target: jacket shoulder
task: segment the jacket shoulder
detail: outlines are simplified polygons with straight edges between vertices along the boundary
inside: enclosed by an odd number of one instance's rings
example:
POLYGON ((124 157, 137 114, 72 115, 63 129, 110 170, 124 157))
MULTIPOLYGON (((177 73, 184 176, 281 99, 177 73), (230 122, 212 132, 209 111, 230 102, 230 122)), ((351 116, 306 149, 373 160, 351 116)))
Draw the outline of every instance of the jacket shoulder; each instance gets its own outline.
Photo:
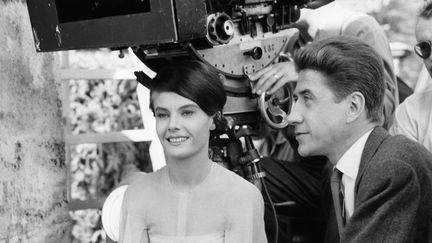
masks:
POLYGON ((375 175, 377 180, 385 180, 394 177, 394 179, 403 179, 403 177, 414 176, 419 179, 419 183, 426 182, 429 184, 432 182, 432 154, 422 145, 402 135, 397 135, 395 136, 387 136, 379 146, 375 153, 371 158, 365 171, 364 174, 375 175))

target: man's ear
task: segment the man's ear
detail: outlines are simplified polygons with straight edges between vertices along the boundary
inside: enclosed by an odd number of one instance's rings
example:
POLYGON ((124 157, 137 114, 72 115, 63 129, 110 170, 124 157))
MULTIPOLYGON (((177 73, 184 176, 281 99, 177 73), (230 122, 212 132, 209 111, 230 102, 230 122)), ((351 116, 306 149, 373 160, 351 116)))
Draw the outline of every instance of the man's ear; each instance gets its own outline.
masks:
POLYGON ((347 113, 347 123, 350 123, 356 120, 365 110, 365 98, 363 94, 357 91, 352 93, 347 97, 349 104, 349 109, 347 113))

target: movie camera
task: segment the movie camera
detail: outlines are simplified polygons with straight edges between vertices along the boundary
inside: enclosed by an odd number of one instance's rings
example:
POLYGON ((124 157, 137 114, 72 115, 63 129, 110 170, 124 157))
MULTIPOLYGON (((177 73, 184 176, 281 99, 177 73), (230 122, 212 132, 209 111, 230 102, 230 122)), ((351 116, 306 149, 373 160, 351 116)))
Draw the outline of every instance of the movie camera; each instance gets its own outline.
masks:
MULTIPOLYGON (((263 176, 258 163, 260 157, 253 145, 251 137, 259 135, 264 121, 274 128, 284 128, 287 124, 286 118, 292 103, 291 89, 288 85, 269 97, 264 94, 260 96, 253 95, 251 91, 253 84, 246 76, 278 61, 285 54, 293 50, 297 44, 298 30, 290 26, 300 18, 300 7, 314 1, 308 0, 192 0, 185 1, 175 0, 168 1, 148 0, 92 0, 88 1, 82 0, 71 1, 65 0, 46 0, 44 1, 27 1, 36 48, 40 52, 63 50, 107 47, 120 51, 131 47, 138 58, 149 67, 157 72, 158 68, 172 60, 179 59, 197 59, 218 70, 228 96, 227 104, 223 112, 225 118, 212 135, 211 144, 211 155, 214 161, 221 163, 253 182, 263 176)), ((144 72, 136 72, 137 80, 144 84, 150 80, 144 72)))
MULTIPOLYGON (((260 136, 265 128, 264 123, 275 129, 281 129, 288 125, 287 117, 293 102, 291 85, 286 85, 271 96, 264 94, 257 96, 252 93, 253 84, 247 76, 285 58, 289 60, 289 55, 298 45, 299 31, 291 26, 300 18, 300 9, 306 5, 320 5, 320 2, 330 2, 330 0, 150 0, 46 0, 42 1, 27 1, 36 50, 40 52, 83 49, 104 47, 120 51, 131 48, 136 56, 151 69, 157 72, 160 67, 175 59, 197 59, 216 69, 219 73, 228 97, 223 118, 219 120, 216 130, 211 134, 210 145, 210 155, 212 160, 234 171, 258 186, 265 175, 261 170, 259 162, 261 157, 252 141, 252 137, 260 136)), ((143 72, 138 70, 135 74, 139 82, 145 85, 152 80, 143 72)), ((273 205, 271 210, 277 215, 273 205)))

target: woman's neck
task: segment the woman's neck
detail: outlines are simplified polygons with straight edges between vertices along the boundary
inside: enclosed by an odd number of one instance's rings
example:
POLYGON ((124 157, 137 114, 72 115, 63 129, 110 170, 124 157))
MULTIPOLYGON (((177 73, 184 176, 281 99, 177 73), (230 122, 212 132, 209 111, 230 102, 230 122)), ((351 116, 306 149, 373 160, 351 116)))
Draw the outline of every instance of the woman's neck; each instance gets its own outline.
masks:
POLYGON ((208 154, 192 157, 181 161, 175 160, 167 159, 168 175, 172 185, 176 190, 181 191, 188 191, 192 189, 203 182, 206 177, 210 173, 212 162, 208 157, 208 154))

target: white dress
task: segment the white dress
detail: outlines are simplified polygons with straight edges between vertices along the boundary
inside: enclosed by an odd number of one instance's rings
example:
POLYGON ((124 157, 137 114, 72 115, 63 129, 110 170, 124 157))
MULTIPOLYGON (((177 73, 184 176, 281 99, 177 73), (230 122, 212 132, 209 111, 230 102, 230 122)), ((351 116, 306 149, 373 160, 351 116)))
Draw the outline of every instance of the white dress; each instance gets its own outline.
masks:
POLYGON ((214 163, 211 168, 209 175, 201 183, 190 191, 183 193, 175 191, 170 182, 168 175, 167 166, 153 173, 138 176, 129 186, 125 194, 122 206, 119 243, 128 243, 146 242, 155 243, 263 243, 267 242, 264 227, 264 205, 262 197, 258 189, 249 182, 232 172, 214 163))

